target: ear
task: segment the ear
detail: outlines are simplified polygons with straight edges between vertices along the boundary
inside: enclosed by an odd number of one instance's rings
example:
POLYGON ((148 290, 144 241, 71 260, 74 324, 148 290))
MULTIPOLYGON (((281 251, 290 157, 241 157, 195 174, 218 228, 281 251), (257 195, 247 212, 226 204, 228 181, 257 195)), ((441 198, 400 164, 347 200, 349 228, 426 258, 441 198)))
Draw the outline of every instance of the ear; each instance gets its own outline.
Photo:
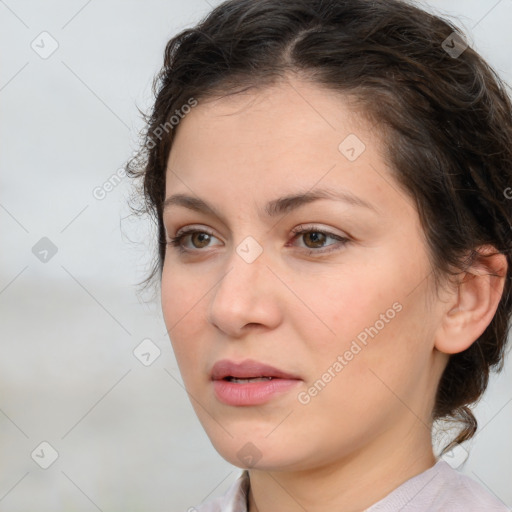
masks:
POLYGON ((505 255, 497 252, 494 247, 486 245, 478 248, 478 253, 472 266, 460 275, 458 284, 450 292, 443 311, 444 313, 435 338, 435 347, 440 351, 447 354, 459 353, 470 347, 481 335, 490 323, 496 311, 502 295, 507 273, 507 260, 505 255))

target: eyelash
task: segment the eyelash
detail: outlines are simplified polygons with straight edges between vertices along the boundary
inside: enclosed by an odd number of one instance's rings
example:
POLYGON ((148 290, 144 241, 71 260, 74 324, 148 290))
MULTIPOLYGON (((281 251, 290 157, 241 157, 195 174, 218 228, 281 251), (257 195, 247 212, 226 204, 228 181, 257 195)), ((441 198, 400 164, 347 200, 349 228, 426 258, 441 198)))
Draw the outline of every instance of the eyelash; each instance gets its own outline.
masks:
MULTIPOLYGON (((327 249, 306 249, 302 248, 302 250, 308 251, 308 255, 315 254, 321 254, 323 255, 340 249, 346 245, 350 240, 348 238, 311 226, 305 227, 304 225, 300 225, 293 229, 294 239, 302 235, 310 233, 319 233, 336 240, 341 244, 330 244, 327 249), (341 245, 341 247, 336 247, 337 245, 341 245)), ((191 234, 198 233, 203 233, 215 237, 215 235, 206 229, 198 229, 190 228, 183 231, 175 236, 170 238, 166 245, 174 247, 181 253, 192 253, 197 251, 201 251, 201 249, 187 249, 182 246, 182 239, 191 234)))

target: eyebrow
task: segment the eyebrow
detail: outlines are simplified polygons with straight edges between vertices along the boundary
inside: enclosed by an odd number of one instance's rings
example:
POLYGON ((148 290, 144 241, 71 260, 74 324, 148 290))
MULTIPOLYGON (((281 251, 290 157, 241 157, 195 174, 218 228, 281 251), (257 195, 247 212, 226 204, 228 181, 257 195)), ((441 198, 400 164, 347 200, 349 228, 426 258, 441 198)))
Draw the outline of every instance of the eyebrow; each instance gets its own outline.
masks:
MULTIPOLYGON (((344 202, 353 206, 369 209, 376 213, 379 213, 374 206, 350 192, 323 188, 310 191, 303 193, 297 193, 288 195, 272 200, 265 206, 264 211, 269 218, 288 213, 305 205, 321 199, 325 199, 344 202)), ((215 216, 222 219, 222 215, 212 206, 200 198, 191 196, 184 194, 174 194, 165 199, 163 206, 163 212, 172 205, 181 206, 198 212, 215 216)))

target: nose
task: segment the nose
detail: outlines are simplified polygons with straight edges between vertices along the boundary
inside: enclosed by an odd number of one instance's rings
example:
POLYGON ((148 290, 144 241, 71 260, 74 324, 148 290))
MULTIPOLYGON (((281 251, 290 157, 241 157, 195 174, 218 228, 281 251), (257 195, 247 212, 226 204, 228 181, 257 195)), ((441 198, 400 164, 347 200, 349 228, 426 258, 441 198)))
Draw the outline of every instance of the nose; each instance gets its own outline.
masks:
POLYGON ((224 273, 210 295, 210 300, 208 312, 208 321, 231 338, 239 338, 254 328, 273 329, 277 327, 282 320, 282 306, 286 303, 278 298, 282 285, 276 277, 275 272, 271 271, 268 259, 263 251, 254 261, 243 257, 243 253, 235 250, 227 262, 224 273))

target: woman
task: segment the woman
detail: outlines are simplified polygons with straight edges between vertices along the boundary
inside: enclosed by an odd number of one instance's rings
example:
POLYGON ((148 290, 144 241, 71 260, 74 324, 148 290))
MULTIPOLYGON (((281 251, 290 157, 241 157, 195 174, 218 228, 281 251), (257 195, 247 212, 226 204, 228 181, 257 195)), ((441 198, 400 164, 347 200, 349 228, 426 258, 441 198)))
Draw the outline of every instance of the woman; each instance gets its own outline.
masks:
POLYGON ((444 450, 451 450, 474 435, 477 423, 469 407, 484 393, 491 368, 501 368, 511 310, 511 245, 512 203, 505 192, 512 182, 512 107, 502 82, 452 25, 403 1, 338 0, 231 0, 218 6, 195 28, 187 29, 168 42, 141 158, 131 162, 131 174, 143 178, 145 204, 158 222, 159 253, 152 277, 161 280, 163 314, 185 385, 200 422, 220 456, 244 470, 226 494, 190 510, 243 512, 296 511, 506 511, 506 506, 488 490, 435 457, 432 445, 433 422, 450 421, 460 427, 444 450))

